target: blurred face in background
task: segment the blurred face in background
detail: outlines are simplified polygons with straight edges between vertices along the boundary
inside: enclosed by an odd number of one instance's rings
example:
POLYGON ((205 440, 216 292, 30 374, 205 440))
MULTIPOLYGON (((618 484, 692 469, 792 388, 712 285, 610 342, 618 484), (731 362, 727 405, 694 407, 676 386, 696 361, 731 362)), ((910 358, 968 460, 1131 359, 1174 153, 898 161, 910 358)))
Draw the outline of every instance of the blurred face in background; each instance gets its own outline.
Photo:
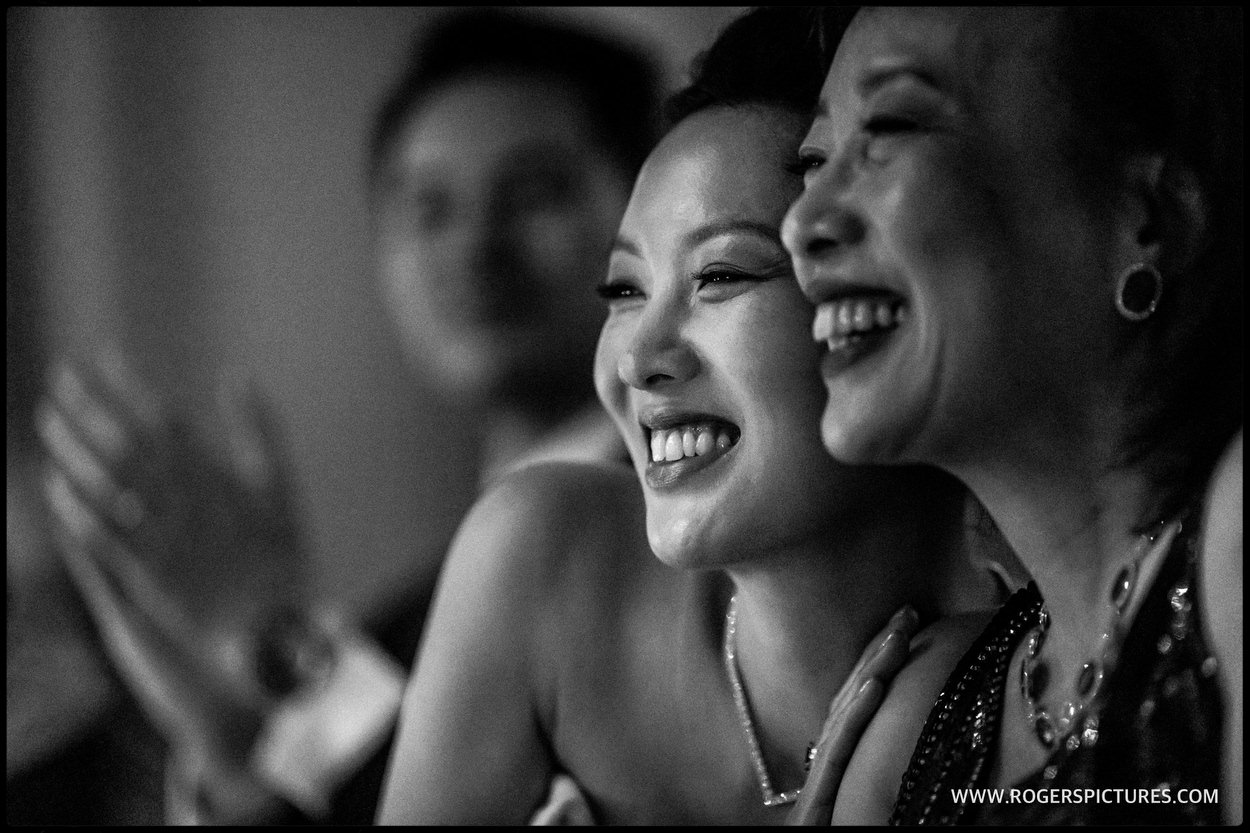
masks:
POLYGON ((510 76, 485 72, 454 77, 427 94, 408 116, 382 163, 377 200, 380 268, 384 292, 411 361, 448 392, 471 404, 537 406, 577 400, 590 395, 594 346, 604 314, 593 289, 606 269, 608 251, 629 194, 630 178, 600 141, 577 93, 563 80, 542 75, 510 76))

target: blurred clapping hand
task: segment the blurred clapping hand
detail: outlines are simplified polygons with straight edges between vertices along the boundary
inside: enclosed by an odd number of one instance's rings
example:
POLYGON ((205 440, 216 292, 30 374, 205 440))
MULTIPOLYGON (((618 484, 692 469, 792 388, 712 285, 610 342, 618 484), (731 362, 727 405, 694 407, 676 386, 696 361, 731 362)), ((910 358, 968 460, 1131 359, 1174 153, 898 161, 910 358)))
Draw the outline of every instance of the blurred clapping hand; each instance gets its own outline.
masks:
POLYGON ((326 669, 334 655, 308 615, 305 557, 293 511, 289 485, 277 449, 275 424, 254 390, 223 407, 229 448, 219 453, 151 391, 117 351, 110 351, 90 365, 58 364, 38 410, 37 425, 47 456, 44 486, 60 551, 123 681, 180 757, 224 771, 245 772, 247 757, 272 703, 326 669))

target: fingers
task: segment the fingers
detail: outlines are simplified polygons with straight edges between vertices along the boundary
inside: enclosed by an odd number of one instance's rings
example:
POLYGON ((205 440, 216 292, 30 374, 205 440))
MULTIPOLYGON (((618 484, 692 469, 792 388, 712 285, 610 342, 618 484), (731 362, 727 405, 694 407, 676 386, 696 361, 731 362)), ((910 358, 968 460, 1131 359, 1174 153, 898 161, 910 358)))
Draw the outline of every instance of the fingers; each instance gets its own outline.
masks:
POLYGON ((59 522, 54 529, 69 573, 81 593, 114 664, 151 717, 167 735, 188 744, 238 756, 246 749, 259 724, 259 713, 226 674, 208 661, 208 646, 137 560, 102 527, 73 491, 63 473, 51 468, 45 476, 45 492, 59 522))
POLYGON ((872 641, 831 703, 807 780, 794 809, 786 821, 790 824, 828 825, 845 770, 864 731, 883 701, 889 683, 906 662, 911 640, 919 626, 919 617, 909 604, 896 612, 872 641))
POLYGON ((129 452, 132 440, 126 427, 123 423, 124 417, 88 391, 86 384, 79 372, 66 363, 58 363, 52 371, 48 386, 52 401, 61 412, 72 417, 76 428, 87 443, 100 453, 111 458, 119 458, 129 452))
MULTIPOLYGON (((104 518, 112 525, 123 530, 135 529, 143 518, 143 505, 135 491, 122 488, 115 474, 115 463, 102 456, 74 430, 65 415, 45 402, 38 405, 36 413, 36 430, 51 460, 72 485, 73 490, 84 497, 86 503, 77 500, 76 511, 104 518)), ((54 509, 68 504, 53 504, 54 509)))
POLYGON ((915 635, 919 626, 919 615, 910 605, 905 605, 890 620, 877 636, 876 650, 868 652, 861 659, 860 675, 863 680, 876 679, 887 684, 907 660, 911 640, 915 635))
POLYGON ((840 702, 830 714, 826 722, 809 775, 794 809, 786 821, 789 825, 829 825, 837 796, 846 768, 862 733, 883 701, 887 686, 877 678, 871 678, 864 681, 852 696, 840 702))
POLYGON ((100 453, 116 460, 134 452, 142 445, 160 443, 167 430, 168 416, 156 395, 144 384, 117 350, 103 350, 95 364, 61 361, 56 364, 49 379, 49 391, 53 402, 73 423, 75 429, 100 453))
POLYGON ((162 442, 164 433, 157 401, 124 366, 114 350, 101 359, 101 370, 95 371, 75 367, 59 361, 49 377, 48 394, 37 408, 36 427, 47 452, 71 481, 76 492, 85 497, 95 511, 120 531, 134 530, 144 518, 144 507, 138 487, 145 486, 149 492, 160 493, 160 487, 146 481, 152 479, 144 462, 162 442))
POLYGON ((78 493, 62 471, 51 466, 44 475, 45 495, 62 535, 60 550, 75 581, 88 603, 97 608, 101 623, 110 626, 123 619, 132 619, 172 635, 179 634, 184 642, 193 628, 173 602, 161 589, 151 574, 128 548, 121 544, 78 493))
POLYGON ((231 461, 238 476, 255 494, 284 500, 287 481, 281 438, 281 428, 271 405, 254 382, 239 383, 227 381, 218 387, 219 408, 226 422, 231 461))
POLYGON ((62 556, 72 580, 81 593, 93 616, 105 631, 111 630, 120 618, 119 605, 114 593, 101 568, 88 554, 102 543, 104 532, 92 512, 73 491, 63 473, 51 468, 44 475, 44 492, 54 519, 54 531, 58 545, 57 550, 62 556))

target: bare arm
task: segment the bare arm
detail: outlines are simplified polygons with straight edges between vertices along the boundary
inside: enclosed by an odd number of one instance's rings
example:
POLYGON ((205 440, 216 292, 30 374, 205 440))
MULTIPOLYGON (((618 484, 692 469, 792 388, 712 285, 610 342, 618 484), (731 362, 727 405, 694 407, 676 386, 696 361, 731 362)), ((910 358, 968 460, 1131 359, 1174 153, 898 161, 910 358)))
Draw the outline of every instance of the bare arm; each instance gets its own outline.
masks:
POLYGON ((536 667, 534 642, 546 580, 537 564, 552 547, 544 535, 542 513, 528 506, 524 479, 510 478, 478 502, 463 523, 449 555, 402 707, 397 738, 388 769, 378 816, 380 824, 501 823, 523 824, 544 798, 553 768, 539 722, 535 680, 545 672, 536 667))
POLYGON ((1243 660, 1242 653, 1243 625, 1243 505, 1242 464, 1244 436, 1240 431, 1218 465, 1207 496, 1203 526, 1204 533, 1200 569, 1201 606, 1205 636, 1221 668, 1218 676, 1224 708, 1221 801, 1225 823, 1240 824, 1242 820, 1243 782, 1243 660))

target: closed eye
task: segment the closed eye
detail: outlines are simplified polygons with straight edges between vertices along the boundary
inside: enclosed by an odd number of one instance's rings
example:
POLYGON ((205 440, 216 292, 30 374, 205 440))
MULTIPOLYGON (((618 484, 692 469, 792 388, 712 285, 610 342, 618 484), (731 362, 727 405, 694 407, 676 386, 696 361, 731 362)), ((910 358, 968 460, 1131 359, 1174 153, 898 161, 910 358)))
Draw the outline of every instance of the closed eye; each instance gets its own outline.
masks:
POLYGON ((805 175, 810 172, 818 170, 825 162, 825 155, 818 151, 807 149, 800 149, 797 160, 788 164, 786 168, 788 172, 800 175, 805 175))
POLYGON ((864 126, 864 130, 870 134, 876 135, 894 133, 905 132, 916 129, 919 125, 914 120, 904 117, 892 115, 879 115, 868 119, 864 126))

